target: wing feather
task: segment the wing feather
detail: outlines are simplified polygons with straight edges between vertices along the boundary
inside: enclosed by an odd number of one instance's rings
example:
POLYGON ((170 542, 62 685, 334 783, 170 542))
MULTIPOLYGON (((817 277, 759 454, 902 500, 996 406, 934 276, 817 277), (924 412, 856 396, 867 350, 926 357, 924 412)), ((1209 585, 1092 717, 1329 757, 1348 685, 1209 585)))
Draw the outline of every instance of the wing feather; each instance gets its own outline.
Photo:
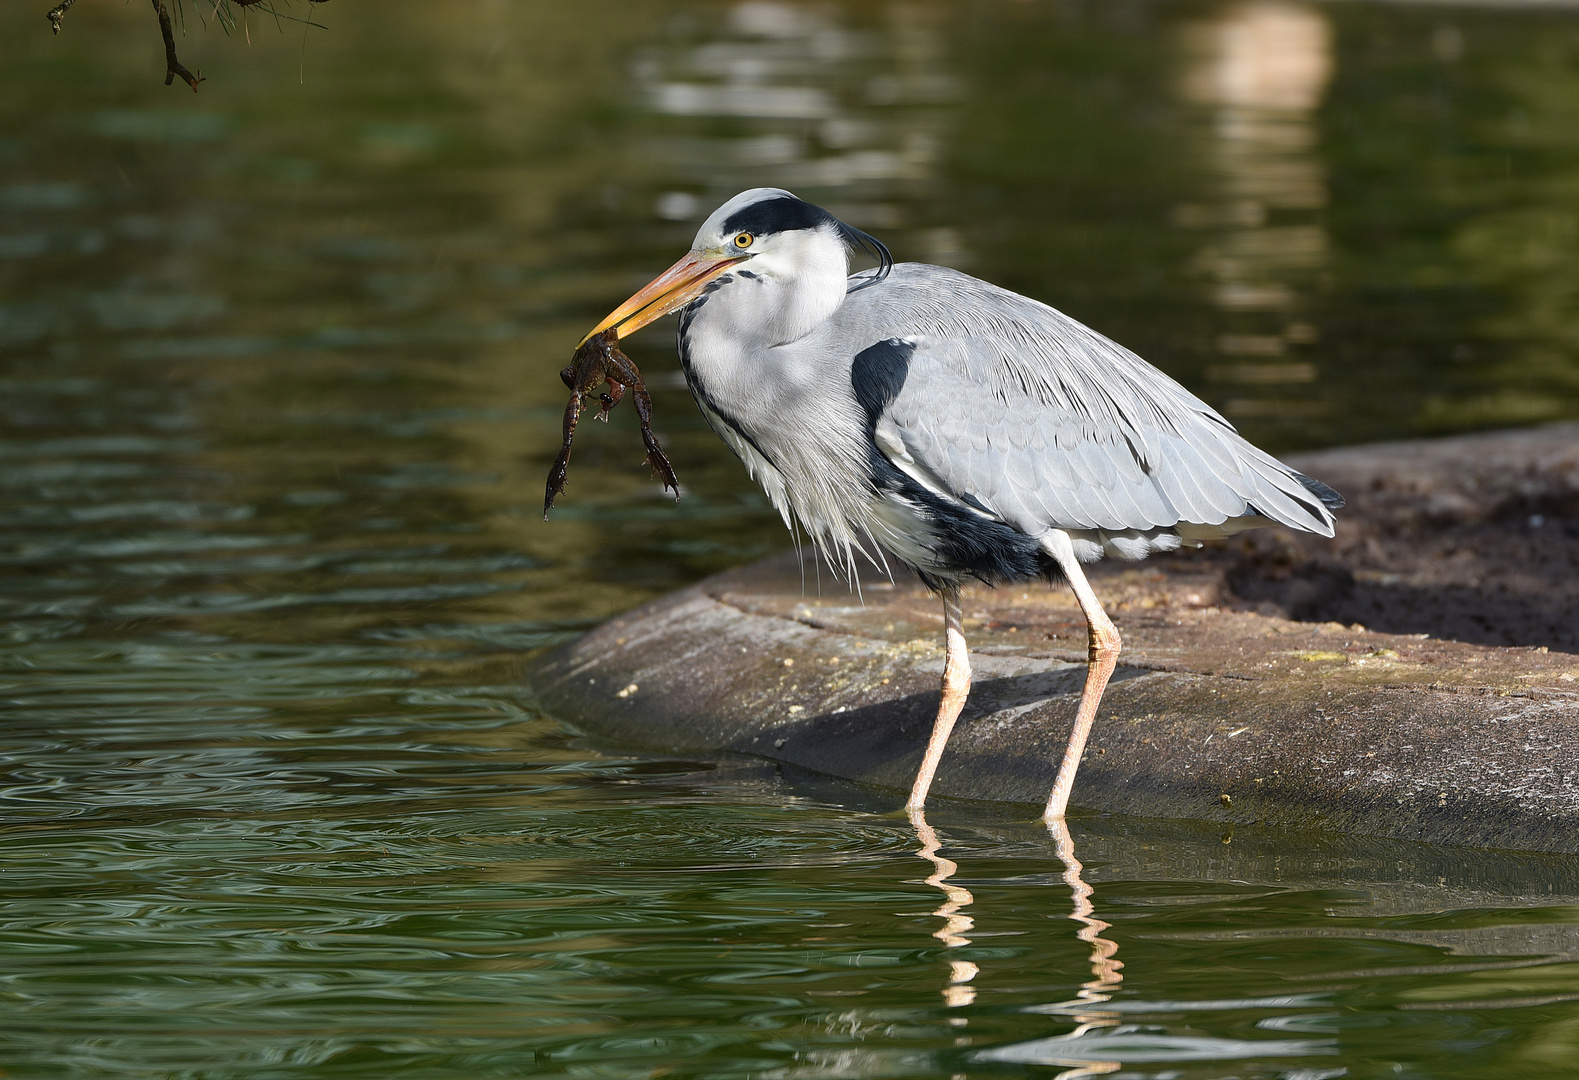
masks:
POLYGON ((1036 536, 1050 528, 1118 531, 1167 529, 1183 523, 1210 527, 1254 514, 1303 531, 1332 535, 1332 513, 1292 470, 1245 441, 1222 416, 1140 357, 1050 307, 944 268, 901 263, 883 283, 852 293, 829 325, 827 348, 862 348, 876 340, 897 339, 911 345, 906 381, 881 414, 885 432, 909 454, 911 465, 948 495, 974 498, 993 514, 1036 536))

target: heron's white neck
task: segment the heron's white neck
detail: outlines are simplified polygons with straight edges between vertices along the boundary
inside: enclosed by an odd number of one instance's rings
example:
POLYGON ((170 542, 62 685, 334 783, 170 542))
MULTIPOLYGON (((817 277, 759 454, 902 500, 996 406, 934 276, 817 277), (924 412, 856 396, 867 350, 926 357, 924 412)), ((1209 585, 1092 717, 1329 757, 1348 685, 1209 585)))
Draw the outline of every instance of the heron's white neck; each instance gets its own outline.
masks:
POLYGON ((778 234, 773 247, 742 264, 683 317, 680 343, 688 381, 709 422, 742 459, 787 523, 804 529, 838 564, 853 567, 853 553, 870 530, 850 515, 869 501, 864 415, 851 390, 849 353, 817 333, 844 304, 848 285, 848 254, 842 240, 831 227, 778 234))
POLYGON ((753 257, 724 279, 696 310, 692 322, 694 329, 710 337, 722 337, 748 353, 800 340, 829 318, 842 304, 847 289, 848 249, 832 226, 783 233, 774 236, 772 249, 753 257))

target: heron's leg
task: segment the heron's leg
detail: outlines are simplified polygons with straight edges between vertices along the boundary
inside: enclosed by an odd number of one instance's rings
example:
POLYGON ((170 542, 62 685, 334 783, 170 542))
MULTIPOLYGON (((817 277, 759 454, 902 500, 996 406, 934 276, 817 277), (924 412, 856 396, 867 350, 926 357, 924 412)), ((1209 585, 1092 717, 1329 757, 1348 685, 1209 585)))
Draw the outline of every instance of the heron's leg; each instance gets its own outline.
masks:
POLYGON ((942 592, 945 626, 946 659, 941 687, 941 702, 929 741, 906 807, 910 812, 922 809, 947 741, 968 696, 971 680, 968 652, 963 632, 958 585, 947 585, 942 592))
POLYGON ((1085 576, 1066 533, 1054 529, 1045 542, 1048 551, 1058 563, 1075 594, 1088 623, 1089 637, 1089 666, 1074 725, 1043 815, 1048 822, 1064 817, 1075 777, 1103 692, 1115 668, 1122 642, 1116 629, 1106 614, 1085 576))

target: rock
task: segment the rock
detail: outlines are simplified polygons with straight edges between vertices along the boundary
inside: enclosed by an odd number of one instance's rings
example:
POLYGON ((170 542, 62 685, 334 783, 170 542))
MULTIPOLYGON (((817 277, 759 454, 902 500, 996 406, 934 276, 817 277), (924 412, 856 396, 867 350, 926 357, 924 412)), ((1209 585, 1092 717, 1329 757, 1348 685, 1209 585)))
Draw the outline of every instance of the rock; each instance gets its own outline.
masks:
MULTIPOLYGON (((1295 458, 1295 465, 1348 495, 1337 542, 1266 529, 1211 551, 1093 567, 1092 581, 1126 641, 1077 780, 1073 803, 1084 808, 1217 822, 1315 826, 1379 836, 1522 850, 1579 852, 1579 499, 1579 425, 1348 449, 1295 458)), ((545 709, 590 733, 619 742, 674 751, 750 754, 893 790, 897 808, 922 752, 937 700, 942 661, 940 604, 916 582, 864 576, 857 598, 789 555, 716 576, 619 618, 536 661, 530 678, 545 709)), ((1066 587, 967 588, 963 599, 976 682, 933 787, 934 796, 1038 805, 1045 799, 1084 678, 1085 625, 1066 587)))
POLYGON ((1359 622, 1375 629, 1429 633, 1432 637, 1495 645, 1539 645, 1579 652, 1579 425, 1567 424, 1529 430, 1328 451, 1297 458, 1299 468, 1328 482, 1350 497, 1335 542, 1266 529, 1213 556, 1239 600, 1271 603, 1268 613, 1320 621, 1359 622))

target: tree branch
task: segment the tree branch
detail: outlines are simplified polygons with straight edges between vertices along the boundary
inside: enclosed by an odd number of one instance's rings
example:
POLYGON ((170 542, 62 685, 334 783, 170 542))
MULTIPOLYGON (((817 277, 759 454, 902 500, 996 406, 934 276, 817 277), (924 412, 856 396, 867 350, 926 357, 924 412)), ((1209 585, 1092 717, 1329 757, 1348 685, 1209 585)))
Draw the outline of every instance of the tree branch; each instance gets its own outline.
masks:
MULTIPOLYGON (((195 74, 181 64, 176 51, 172 19, 165 0, 151 0, 159 22, 165 50, 167 71, 165 81, 167 87, 178 76, 196 92, 200 82, 205 81, 199 74, 195 74)), ((77 0, 62 0, 45 14, 55 35, 60 33, 64 16, 77 0)), ((265 0, 227 0, 242 8, 265 3, 265 0)), ((309 3, 324 3, 328 0, 308 0, 309 3)), ((309 16, 308 25, 320 25, 312 22, 309 16)), ((271 11, 273 7, 263 7, 264 11, 271 11)))
POLYGON ((202 78, 195 75, 181 64, 176 53, 171 17, 164 0, 151 0, 159 21, 165 47, 167 70, 165 85, 171 85, 175 77, 179 76, 190 85, 195 93, 202 78))
POLYGON ((48 12, 46 16, 50 23, 54 34, 58 35, 61 30, 62 19, 67 11, 77 0, 62 0, 59 4, 48 12))

